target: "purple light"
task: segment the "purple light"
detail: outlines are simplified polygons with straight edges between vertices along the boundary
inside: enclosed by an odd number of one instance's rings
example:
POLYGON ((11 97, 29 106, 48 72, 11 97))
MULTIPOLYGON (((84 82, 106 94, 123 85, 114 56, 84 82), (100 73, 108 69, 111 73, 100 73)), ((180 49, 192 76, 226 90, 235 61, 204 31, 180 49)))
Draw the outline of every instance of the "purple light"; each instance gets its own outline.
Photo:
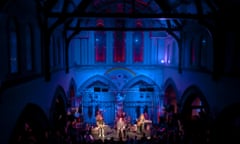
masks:
POLYGON ((162 58, 161 63, 164 63, 164 60, 162 58))

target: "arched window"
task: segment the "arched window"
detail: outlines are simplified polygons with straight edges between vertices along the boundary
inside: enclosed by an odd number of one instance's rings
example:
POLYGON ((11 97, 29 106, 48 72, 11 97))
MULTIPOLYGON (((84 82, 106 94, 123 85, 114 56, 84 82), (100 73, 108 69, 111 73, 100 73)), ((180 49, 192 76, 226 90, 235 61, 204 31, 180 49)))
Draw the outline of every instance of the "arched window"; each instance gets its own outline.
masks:
MULTIPOLYGON (((114 47, 113 51, 114 49, 113 58, 114 62, 119 62, 117 63, 125 62, 126 58, 126 49, 125 45, 126 47, 125 40, 125 32, 123 31, 115 31, 114 34, 114 44, 113 49, 114 47)), ((116 24, 115 22, 116 27, 121 28, 125 26, 125 21, 121 20, 116 20, 116 24)))
POLYGON ((31 71, 33 68, 33 42, 32 44, 33 40, 32 42, 33 38, 32 31, 30 26, 29 24, 26 28, 26 60, 25 58, 26 62, 26 69, 27 71, 31 71))
POLYGON ((199 55, 200 58, 199 63, 200 61, 200 66, 203 67, 205 67, 207 63, 207 39, 203 34, 200 39, 200 51, 199 49, 200 53, 199 51, 200 57, 199 55))
POLYGON ((143 62, 143 53, 144 41, 144 37, 143 32, 137 31, 138 32, 134 32, 133 35, 133 61, 136 62, 143 62))
POLYGON ((49 47, 50 51, 49 49, 50 55, 50 66, 53 67, 54 65, 55 51, 54 50, 55 44, 54 40, 54 36, 52 34, 50 41, 50 46, 49 47))
POLYGON ((192 38, 190 42, 190 66, 191 66, 195 65, 196 61, 196 51, 195 48, 196 50, 194 42, 194 38, 192 38))
POLYGON ((53 48, 52 46, 53 50, 53 56, 52 54, 53 59, 53 63, 54 67, 57 66, 57 61, 58 63, 57 59, 58 51, 56 39, 56 35, 53 35, 52 42, 53 40, 53 48))
POLYGON ((114 36, 114 62, 125 62, 126 51, 125 44, 125 32, 119 31, 115 31, 114 36))
POLYGON ((103 31, 96 31, 95 34, 95 58, 96 62, 105 62, 106 60, 106 33, 103 31))
POLYGON ((61 45, 61 38, 59 35, 56 39, 57 53, 57 63, 58 65, 61 64, 61 55, 62 57, 61 53, 62 55, 61 50, 62 50, 61 45))
POLYGON ((19 51, 18 46, 19 48, 18 39, 17 28, 16 24, 16 20, 12 18, 11 20, 10 18, 9 24, 9 28, 8 26, 9 32, 9 49, 8 47, 9 53, 9 72, 12 73, 17 73, 19 70, 19 58, 18 53, 19 55, 19 51))

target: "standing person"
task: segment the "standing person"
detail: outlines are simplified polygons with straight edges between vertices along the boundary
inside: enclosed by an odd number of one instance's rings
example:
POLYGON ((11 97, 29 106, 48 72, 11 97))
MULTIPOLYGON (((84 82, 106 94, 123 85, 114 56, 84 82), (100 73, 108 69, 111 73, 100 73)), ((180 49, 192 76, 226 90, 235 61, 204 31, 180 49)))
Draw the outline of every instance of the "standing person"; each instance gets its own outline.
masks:
POLYGON ((121 116, 117 122, 117 137, 121 138, 124 137, 125 137, 125 128, 126 126, 124 121, 122 117, 121 116))
POLYGON ((144 114, 141 114, 138 120, 137 121, 137 131, 138 133, 142 133, 144 129, 144 125, 145 119, 144 114))
POLYGON ((104 121, 103 116, 101 112, 102 111, 98 111, 96 117, 96 122, 98 130, 99 137, 105 137, 104 134, 104 121))

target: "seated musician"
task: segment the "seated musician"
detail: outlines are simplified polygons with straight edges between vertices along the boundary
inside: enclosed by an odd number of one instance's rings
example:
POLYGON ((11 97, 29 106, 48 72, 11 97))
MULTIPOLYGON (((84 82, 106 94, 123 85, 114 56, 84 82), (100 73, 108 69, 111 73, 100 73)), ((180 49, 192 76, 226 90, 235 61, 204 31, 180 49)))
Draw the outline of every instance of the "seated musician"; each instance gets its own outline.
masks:
POLYGON ((145 122, 144 114, 141 114, 138 120, 137 121, 137 131, 138 133, 142 133, 144 129, 144 120, 145 122))
POLYGON ((104 137, 104 120, 101 112, 99 111, 98 110, 96 117, 96 122, 98 130, 99 137, 104 137))

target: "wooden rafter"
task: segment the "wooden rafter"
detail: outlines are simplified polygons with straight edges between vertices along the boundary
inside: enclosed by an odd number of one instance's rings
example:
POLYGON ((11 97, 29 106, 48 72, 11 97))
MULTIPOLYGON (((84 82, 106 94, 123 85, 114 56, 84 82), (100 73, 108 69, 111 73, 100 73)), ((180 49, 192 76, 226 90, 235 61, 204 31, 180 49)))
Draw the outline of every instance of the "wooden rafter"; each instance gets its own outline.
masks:
POLYGON ((177 13, 167 13, 155 14, 137 13, 129 13, 131 14, 125 13, 118 13, 120 14, 114 13, 87 13, 81 12, 83 13, 76 12, 68 13, 52 12, 48 14, 48 17, 52 18, 61 17, 72 18, 70 17, 83 18, 134 18, 154 18, 179 19, 191 19, 208 18, 212 18, 215 16, 211 14, 204 14, 206 15, 200 14, 195 14, 177 13))
POLYGON ((199 15, 203 15, 203 11, 202 0, 195 0, 195 5, 197 9, 197 11, 199 15))
POLYGON ((183 29, 180 27, 176 27, 170 28, 166 27, 152 28, 154 27, 148 28, 150 27, 146 28, 148 27, 143 28, 142 26, 142 28, 132 27, 66 27, 66 30, 79 31, 92 31, 90 30, 97 31, 179 31, 183 29))
MULTIPOLYGON (((69 41, 82 30, 80 29, 75 30, 68 38, 67 36, 67 41, 69 41)), ((76 25, 77 28, 80 24, 81 20, 79 18, 76 25)))
POLYGON ((44 7, 46 11, 51 11, 55 5, 60 1, 58 0, 48 0, 44 3, 44 7))

